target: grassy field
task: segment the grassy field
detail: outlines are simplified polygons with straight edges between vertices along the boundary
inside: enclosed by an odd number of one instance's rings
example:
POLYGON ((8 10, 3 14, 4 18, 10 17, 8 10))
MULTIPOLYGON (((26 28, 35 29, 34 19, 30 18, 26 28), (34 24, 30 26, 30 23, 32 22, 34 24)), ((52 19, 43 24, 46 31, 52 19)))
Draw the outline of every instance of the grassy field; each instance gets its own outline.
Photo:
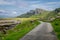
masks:
MULTIPOLYGON (((22 21, 22 23, 17 25, 13 28, 7 31, 7 32, 6 36, 5 34, 2 40, 18 40, 22 37, 27 33, 37 26, 39 24, 41 24, 36 20, 37 18, 36 19, 34 18, 35 19, 29 18, 13 18, 11 19, 18 20, 22 21), (31 20, 35 20, 36 21, 31 22, 31 20)), ((8 19, 8 18, 7 17, 7 19, 8 19)), ((10 19, 10 18, 9 17, 9 19, 10 19)))
POLYGON ((18 20, 22 22, 26 21, 35 20, 39 18, 4 18, 7 20, 18 20))
POLYGON ((59 40, 60 40, 60 19, 55 19, 52 23, 54 29, 59 40))

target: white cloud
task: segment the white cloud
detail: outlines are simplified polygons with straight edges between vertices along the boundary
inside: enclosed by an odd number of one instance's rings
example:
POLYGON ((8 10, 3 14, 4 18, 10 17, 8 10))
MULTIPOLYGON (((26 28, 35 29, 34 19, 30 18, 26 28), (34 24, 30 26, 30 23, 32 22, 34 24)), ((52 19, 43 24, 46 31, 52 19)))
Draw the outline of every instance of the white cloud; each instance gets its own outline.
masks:
POLYGON ((59 7, 60 3, 60 2, 44 2, 46 3, 42 3, 32 4, 29 6, 29 9, 33 9, 40 8, 48 10, 53 10, 58 7, 59 7))
POLYGON ((18 12, 14 11, 11 13, 15 14, 18 12))
POLYGON ((7 2, 9 1, 0 0, 0 5, 4 5, 3 4, 7 5, 11 5, 15 4, 15 1, 7 2))
POLYGON ((0 12, 5 12, 5 10, 0 10, 0 12))
POLYGON ((3 15, 13 17, 18 15, 16 11, 12 11, 4 10, 0 10, 0 15, 3 16, 3 15))
POLYGON ((19 15, 17 11, 11 11, 9 12, 8 10, 8 15, 14 17, 14 16, 18 16, 19 15), (11 13, 11 14, 10 15, 10 13, 11 13))
POLYGON ((14 12, 13 10, 11 15, 13 16, 17 16, 19 14, 15 11, 14 12))
POLYGON ((43 4, 34 4, 28 7, 31 9, 35 9, 38 8, 48 10, 52 10, 52 6, 50 6, 43 4))
POLYGON ((44 3, 47 4, 60 4, 60 2, 46 2, 48 3, 44 3))
POLYGON ((20 1, 15 4, 20 8, 27 8, 32 5, 35 4, 37 4, 41 1, 20 1))

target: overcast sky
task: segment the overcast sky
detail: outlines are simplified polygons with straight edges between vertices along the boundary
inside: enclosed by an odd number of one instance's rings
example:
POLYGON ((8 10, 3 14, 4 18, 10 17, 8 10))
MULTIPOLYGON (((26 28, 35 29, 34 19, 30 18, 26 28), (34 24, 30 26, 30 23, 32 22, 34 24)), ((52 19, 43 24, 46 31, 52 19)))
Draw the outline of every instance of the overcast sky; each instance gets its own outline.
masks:
POLYGON ((0 11, 4 12, 8 12, 6 13, 4 13, 0 14, 0 15, 4 16, 3 15, 9 16, 7 15, 12 16, 16 16, 26 12, 33 9, 39 8, 47 10, 54 10, 56 8, 60 7, 60 0, 0 0, 0 11))

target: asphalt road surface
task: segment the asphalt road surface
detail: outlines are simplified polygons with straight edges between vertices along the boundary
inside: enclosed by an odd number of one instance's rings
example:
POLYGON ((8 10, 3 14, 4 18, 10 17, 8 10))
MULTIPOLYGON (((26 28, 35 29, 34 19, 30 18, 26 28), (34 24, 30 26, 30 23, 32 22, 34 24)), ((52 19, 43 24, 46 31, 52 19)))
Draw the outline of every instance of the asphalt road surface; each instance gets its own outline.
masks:
POLYGON ((39 25, 31 31, 28 33, 22 38, 19 40, 57 40, 57 38, 54 31, 53 30, 53 29, 50 23, 45 22, 41 22, 41 24, 39 25))

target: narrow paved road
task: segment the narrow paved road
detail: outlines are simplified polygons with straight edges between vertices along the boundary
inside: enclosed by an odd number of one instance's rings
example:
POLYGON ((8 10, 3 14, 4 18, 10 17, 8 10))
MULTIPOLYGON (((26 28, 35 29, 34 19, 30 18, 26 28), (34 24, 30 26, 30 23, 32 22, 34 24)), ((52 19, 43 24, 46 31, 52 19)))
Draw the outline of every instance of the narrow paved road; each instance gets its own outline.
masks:
POLYGON ((50 23, 43 22, 42 21, 40 25, 39 25, 27 34, 22 38, 19 40, 57 40, 57 37, 56 36, 50 23))

